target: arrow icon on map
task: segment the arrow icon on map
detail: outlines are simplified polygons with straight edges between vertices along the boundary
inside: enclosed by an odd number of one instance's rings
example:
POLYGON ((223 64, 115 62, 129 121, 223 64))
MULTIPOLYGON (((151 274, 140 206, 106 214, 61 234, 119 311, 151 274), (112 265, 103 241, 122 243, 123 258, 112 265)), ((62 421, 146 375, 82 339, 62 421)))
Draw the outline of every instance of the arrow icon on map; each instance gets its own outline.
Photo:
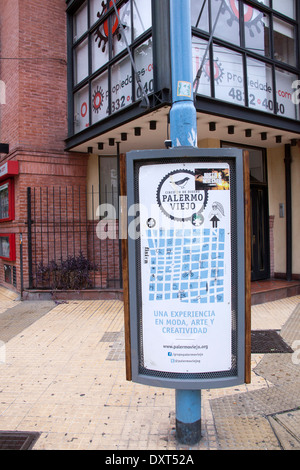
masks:
POLYGON ((215 228, 217 228, 218 224, 218 223, 220 220, 216 215, 211 218, 213 219, 210 219, 212 223, 212 227, 215 228))

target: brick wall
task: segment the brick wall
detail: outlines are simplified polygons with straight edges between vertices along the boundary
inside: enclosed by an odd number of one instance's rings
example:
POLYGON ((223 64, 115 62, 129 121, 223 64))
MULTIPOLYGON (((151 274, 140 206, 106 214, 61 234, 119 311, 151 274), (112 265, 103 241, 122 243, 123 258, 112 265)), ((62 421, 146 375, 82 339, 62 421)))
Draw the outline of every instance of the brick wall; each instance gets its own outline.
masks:
POLYGON ((2 60, 0 62, 0 79, 6 84, 6 105, 0 105, 0 134, 1 142, 14 143, 18 142, 19 124, 18 114, 19 102, 19 63, 18 59, 19 55, 19 36, 18 32, 19 28, 18 0, 0 0, 0 29, 1 35, 0 48, 2 60))
POLYGON ((1 61, 1 78, 6 84, 6 92, 7 98, 2 121, 2 139, 9 141, 11 151, 22 149, 63 152, 67 129, 67 93, 66 70, 67 66, 66 47, 66 27, 65 4, 64 0, 54 0, 50 2, 42 2, 35 0, 0 0, 1 22, 1 55, 7 59, 1 61))
MULTIPOLYGON (((20 257, 19 234, 23 233, 23 256, 25 287, 28 281, 27 226, 27 187, 38 188, 55 185, 60 187, 86 185, 87 163, 87 156, 64 151, 67 134, 67 54, 65 0, 51 0, 51 2, 42 2, 38 0, 0 0, 0 39, 1 55, 4 59, 0 61, 0 79, 6 84, 6 102, 0 106, 0 142, 9 143, 9 155, 0 155, 0 166, 8 160, 19 160, 19 176, 15 177, 15 220, 10 223, 1 223, 0 232, 16 232, 17 248, 17 259, 15 263, 9 263, 17 267, 17 289, 20 290, 20 257)), ((4 282, 4 263, 0 259, 0 283, 4 282)))

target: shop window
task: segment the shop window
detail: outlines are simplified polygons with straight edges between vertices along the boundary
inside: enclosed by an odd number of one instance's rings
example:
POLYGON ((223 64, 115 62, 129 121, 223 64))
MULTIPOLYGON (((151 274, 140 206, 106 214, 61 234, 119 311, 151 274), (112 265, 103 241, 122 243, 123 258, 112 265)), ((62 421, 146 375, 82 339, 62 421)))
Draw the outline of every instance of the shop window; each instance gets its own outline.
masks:
MULTIPOLYGON (((143 84, 145 94, 154 93, 153 63, 152 40, 152 37, 135 49, 134 59, 135 61, 137 72, 143 84)), ((136 96, 139 100, 141 97, 141 90, 137 89, 136 92, 136 96)))
POLYGON ((258 2, 259 3, 263 4, 269 7, 270 7, 270 0, 257 0, 258 2))
POLYGON ((261 148, 249 147, 237 144, 230 142, 221 142, 221 148, 229 148, 236 147, 244 150, 249 152, 249 161, 250 181, 252 184, 256 183, 263 184, 267 184, 267 163, 265 150, 261 148))
POLYGON ((151 6, 151 1, 147 0, 147 1, 143 0, 133 1, 133 34, 134 38, 137 38, 152 26, 151 17, 152 19, 151 6))
POLYGON ((245 44, 246 48, 258 54, 261 54, 265 57, 270 57, 270 20, 269 16, 245 4, 244 5, 244 22, 245 44), (253 27, 255 23, 256 27, 253 27))
POLYGON ((109 94, 108 89, 108 73, 107 71, 92 81, 91 87, 92 93, 92 123, 96 123, 107 116, 109 111, 108 106, 109 106, 108 97, 109 94))
POLYGON ((88 86, 81 89, 76 93, 74 97, 74 105, 75 111, 74 124, 75 132, 78 132, 88 127, 89 127, 89 90, 88 86))
POLYGON ((232 50, 220 46, 214 45, 214 61, 222 73, 222 77, 215 89, 215 97, 221 100, 229 101, 235 104, 245 106, 244 83, 243 60, 242 55, 232 50))
MULTIPOLYGON (((111 25, 110 27, 112 31, 112 48, 113 56, 117 55, 126 48, 126 44, 131 44, 132 31, 131 26, 131 3, 127 0, 118 10, 119 17, 122 25, 119 25, 119 21, 117 17, 114 13, 111 16, 111 25)), ((108 30, 107 33, 108 36, 108 30)))
POLYGON ((209 96, 238 105, 245 106, 258 111, 298 120, 299 116, 299 107, 293 103, 293 84, 299 80, 299 69, 297 63, 299 48, 297 41, 296 2, 292 0, 285 2, 281 0, 257 0, 255 7, 247 2, 235 0, 224 2, 223 7, 220 11, 221 0, 195 0, 191 6, 193 42, 193 71, 195 80, 198 70, 200 74, 200 80, 194 90, 198 95, 209 96), (207 52, 207 32, 211 32, 217 21, 212 40, 212 46, 207 52), (203 60, 205 52, 207 57, 203 60))
POLYGON ((4 259, 8 261, 15 261, 16 257, 16 251, 15 234, 0 234, 0 258, 4 259))
POLYGON ((119 111, 124 107, 132 102, 132 84, 133 78, 132 73, 131 62, 128 56, 126 57, 112 66, 111 71, 111 112, 112 114, 119 111))
POLYGON ((73 41, 75 42, 86 32, 88 28, 87 17, 87 2, 84 3, 84 4, 78 11, 74 16, 73 23, 74 24, 73 29, 73 41))
POLYGON ((248 94, 248 99, 249 107, 257 110, 272 113, 274 112, 274 92, 272 76, 272 67, 261 61, 256 60, 248 58, 247 61, 248 94))
POLYGON ((192 27, 208 32, 209 30, 208 4, 207 0, 201 0, 196 2, 194 1, 191 2, 191 21, 192 27))
POLYGON ((79 83, 85 78, 88 76, 88 42, 89 41, 85 40, 78 45, 74 51, 74 83, 75 85, 79 83))
POLYGON ((94 40, 93 39, 91 46, 91 52, 92 68, 92 72, 95 72, 109 62, 109 50, 106 46, 105 48, 100 46, 100 50, 99 47, 99 43, 98 43, 94 40))
MULTIPOLYGON (((239 10, 240 2, 234 1, 224 2, 224 5, 221 10, 216 26, 215 32, 215 36, 226 41, 236 45, 240 45, 240 24, 239 26, 240 11, 239 10)), ((220 9, 221 3, 219 0, 211 0, 212 21, 212 25, 214 25, 216 21, 218 13, 220 9)))
POLYGON ((247 149, 249 153, 250 157, 249 159, 250 179, 251 183, 265 183, 267 182, 266 173, 266 168, 265 155, 263 150, 261 149, 255 149, 251 148, 253 149, 247 149))
POLYGON ((292 85, 295 80, 298 80, 298 76, 287 71, 282 69, 277 68, 275 69, 276 85, 276 92, 277 110, 277 114, 286 117, 299 120, 299 106, 293 103, 292 96, 292 92, 293 90, 292 85))
POLYGON ((0 184, 0 222, 13 220, 15 215, 14 212, 15 212, 14 203, 14 184, 13 180, 8 180, 0 184))
POLYGON ((137 61, 137 70, 147 94, 154 93, 151 29, 152 23, 152 0, 125 0, 118 4, 116 13, 113 0, 87 0, 84 4, 73 16, 73 91, 74 133, 81 132, 92 124, 100 121, 110 115, 122 110, 126 106, 131 104, 136 100, 142 99, 142 93, 138 91, 131 58, 137 61))
MULTIPOLYGON (((193 35, 192 42, 192 50, 193 72, 194 81, 203 61, 203 69, 201 70, 200 79, 198 85, 195 84, 195 88, 194 91, 199 94, 209 96, 211 95, 210 79, 211 75, 210 58, 209 51, 207 50, 207 46, 208 42, 193 35), (205 60, 203 60, 204 54, 206 54, 205 60)), ((222 78, 222 71, 223 70, 219 69, 217 61, 214 61, 214 80, 217 85, 222 78)))
POLYGON ((295 19, 296 17, 296 5, 295 0, 273 0, 273 9, 290 18, 295 19))
POLYGON ((95 24, 99 19, 98 12, 99 14, 99 0, 90 0, 90 24, 91 26, 95 24))

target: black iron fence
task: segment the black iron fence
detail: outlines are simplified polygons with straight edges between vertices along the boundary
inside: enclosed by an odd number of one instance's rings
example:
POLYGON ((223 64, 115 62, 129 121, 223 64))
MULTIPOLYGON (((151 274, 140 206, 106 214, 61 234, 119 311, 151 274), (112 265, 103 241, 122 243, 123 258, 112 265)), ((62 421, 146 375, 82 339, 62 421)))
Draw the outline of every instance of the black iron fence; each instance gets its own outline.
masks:
POLYGON ((27 188, 28 258, 29 289, 105 289, 122 288, 121 245, 118 234, 119 230, 118 217, 118 198, 114 187, 104 189, 100 206, 99 193, 94 187, 88 188, 81 186, 55 187, 43 187, 27 188))

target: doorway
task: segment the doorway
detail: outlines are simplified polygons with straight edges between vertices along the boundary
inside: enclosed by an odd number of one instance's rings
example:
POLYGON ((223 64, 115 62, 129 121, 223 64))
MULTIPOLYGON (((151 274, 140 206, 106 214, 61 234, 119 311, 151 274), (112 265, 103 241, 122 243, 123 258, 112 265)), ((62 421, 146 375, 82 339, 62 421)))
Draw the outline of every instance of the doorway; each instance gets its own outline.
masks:
POLYGON ((266 279, 269 277, 269 245, 268 214, 267 210, 268 204, 268 192, 266 187, 255 185, 251 185, 250 189, 251 197, 251 254, 251 281, 266 279))
POLYGON ((250 183, 251 205, 251 280, 254 281, 268 279, 270 275, 270 259, 269 236, 269 216, 268 195, 267 166, 266 149, 221 142, 223 148, 237 147, 249 151, 250 183))

